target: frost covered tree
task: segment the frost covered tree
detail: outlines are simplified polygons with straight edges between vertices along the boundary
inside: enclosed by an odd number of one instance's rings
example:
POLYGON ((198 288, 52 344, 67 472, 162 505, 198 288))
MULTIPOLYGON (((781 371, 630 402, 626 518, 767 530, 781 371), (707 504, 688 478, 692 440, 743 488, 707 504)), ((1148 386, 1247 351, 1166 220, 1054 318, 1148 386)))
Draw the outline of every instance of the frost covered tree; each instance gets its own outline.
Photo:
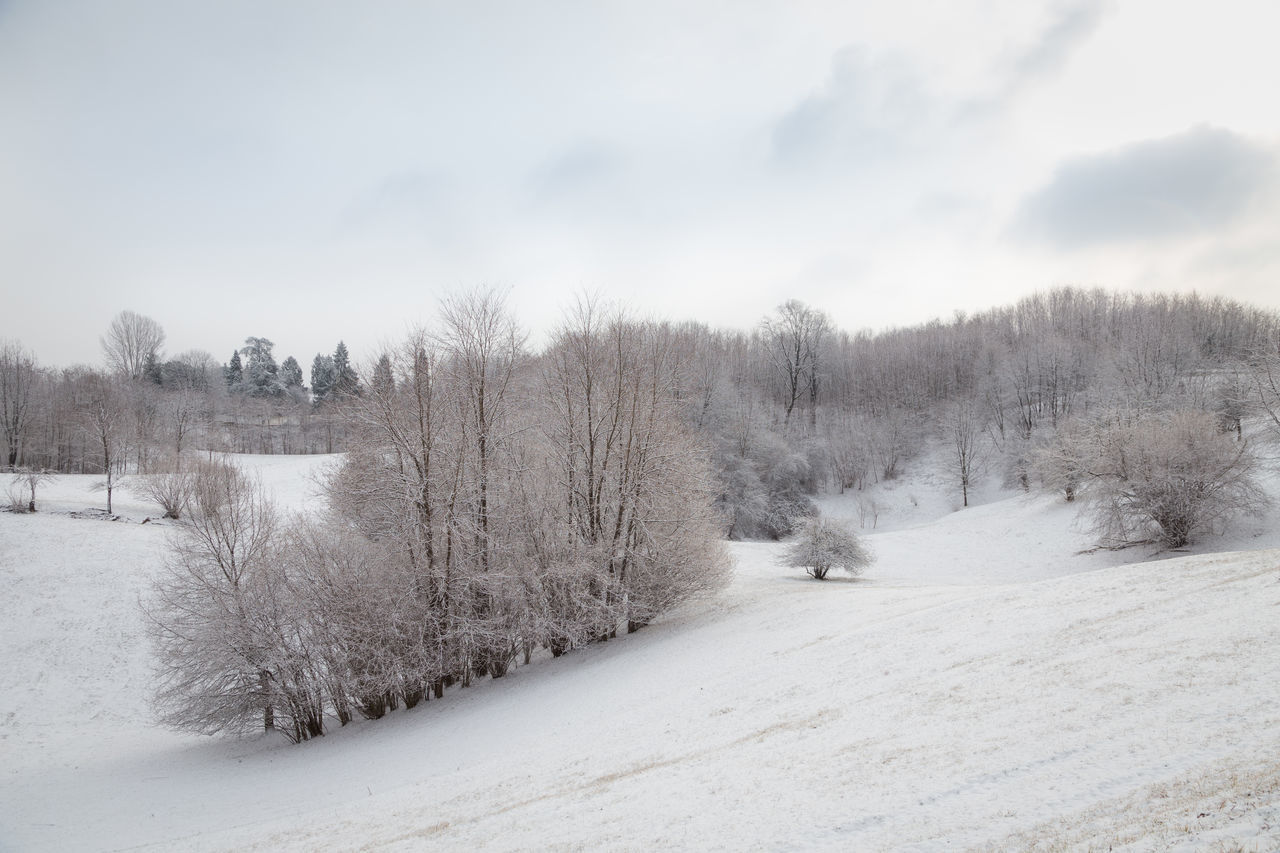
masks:
POLYGON ((784 552, 785 565, 804 569, 808 575, 818 580, 824 580, 832 569, 839 569, 855 576, 861 573, 873 560, 873 555, 860 538, 844 525, 828 518, 818 517, 804 523, 793 542, 789 544, 784 552))
POLYGON ((1253 388, 1252 400, 1264 416, 1266 424, 1273 436, 1280 437, 1280 345, 1270 344, 1254 355, 1250 365, 1253 388))
POLYGON ((334 386, 336 379, 336 373, 333 357, 321 354, 317 354, 313 360, 310 373, 312 394, 314 402, 318 404, 328 398, 334 386))
POLYGON ((815 423, 820 385, 823 349, 831 328, 830 321, 826 314, 793 299, 779 306, 775 316, 766 318, 761 322, 760 329, 766 351, 780 389, 785 415, 784 420, 789 424, 794 408, 806 396, 809 404, 811 424, 815 423))
POLYGON ((970 488, 973 484, 984 456, 984 442, 985 424, 981 408, 971 399, 961 399, 950 405, 945 416, 944 427, 950 451, 950 470, 962 492, 962 505, 967 508, 970 488))
POLYGON ((10 499, 10 507, 13 512, 32 513, 36 512, 36 494, 38 487, 53 480, 54 473, 42 470, 25 468, 15 469, 12 476, 8 495, 10 499))
POLYGON ((1060 491, 1067 502, 1073 502, 1088 480, 1094 434, 1089 424, 1079 419, 1071 419, 1063 423, 1051 440, 1034 450, 1030 456, 1029 473, 1035 476, 1045 490, 1060 491))
POLYGON ((1248 443, 1221 432, 1213 415, 1202 411, 1179 411, 1168 413, 1117 416, 1094 427, 1083 464, 1088 473, 1087 507, 1095 532, 1105 547, 1120 547, 1153 540, 1168 548, 1181 548, 1193 542, 1198 535, 1218 529, 1240 514, 1256 514, 1267 505, 1267 498, 1256 477, 1260 466, 1248 443))
POLYGON ((146 607, 159 675, 156 704, 162 722, 177 729, 205 733, 277 730, 295 742, 323 734, 324 706, 316 660, 306 646, 305 607, 299 607, 284 571, 279 549, 279 517, 260 486, 227 462, 205 462, 189 474, 190 494, 165 564, 146 607))
POLYGON ((243 389, 244 377, 243 366, 240 354, 240 350, 236 350, 233 354, 227 365, 224 369, 224 377, 226 386, 228 390, 235 393, 240 393, 243 389))
POLYGON ((545 516, 555 520, 568 550, 553 561, 594 570, 589 593, 597 603, 594 618, 605 620, 601 637, 612 634, 616 623, 638 628, 677 602, 724 581, 724 558, 715 542, 716 520, 710 511, 713 495, 704 451, 682 427, 676 393, 683 360, 669 327, 636 322, 584 299, 557 330, 544 363, 541 394, 545 407, 543 435, 554 466, 552 511, 545 516))
POLYGON ((333 366, 333 381, 329 393, 334 396, 345 397, 359 394, 360 390, 358 377, 354 369, 351 365, 348 350, 344 342, 339 341, 332 356, 333 366))
POLYGON ((281 363, 278 375, 281 383, 287 392, 302 389, 304 381, 302 370, 294 356, 289 356, 281 363))
POLYGON ((279 376, 279 368, 272 353, 274 345, 269 339, 251 336, 245 339, 245 345, 239 352, 245 356, 242 373, 242 387, 250 396, 262 398, 278 398, 284 393, 284 386, 279 376))
POLYGON ((147 362, 157 360, 166 336, 161 326, 151 318, 126 310, 115 317, 100 341, 108 365, 114 372, 135 380, 143 377, 147 362))
POLYGON ((82 409, 80 428, 99 456, 101 468, 105 478, 101 486, 105 489, 107 501, 106 509, 108 514, 113 513, 113 493, 123 472, 130 441, 134 434, 130 420, 129 402, 124 389, 111 377, 92 372, 87 378, 86 386, 87 396, 82 409))
POLYGON ((372 372, 371 387, 375 394, 387 394, 394 391, 394 378, 389 354, 384 352, 380 356, 372 372))
POLYGON ((16 470, 19 456, 30 425, 32 409, 32 396, 37 376, 36 358, 17 342, 0 341, 0 425, 7 449, 7 466, 11 471, 16 470))

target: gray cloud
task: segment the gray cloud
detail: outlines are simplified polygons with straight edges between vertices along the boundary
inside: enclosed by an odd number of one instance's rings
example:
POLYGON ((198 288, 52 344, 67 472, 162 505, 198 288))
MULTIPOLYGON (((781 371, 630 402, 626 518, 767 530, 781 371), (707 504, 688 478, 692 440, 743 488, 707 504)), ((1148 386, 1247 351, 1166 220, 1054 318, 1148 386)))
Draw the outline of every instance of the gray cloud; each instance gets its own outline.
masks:
POLYGON ((1060 6, 1057 15, 1032 46, 1019 56, 1013 64, 1012 70, 1018 79, 1048 75, 1058 72, 1066 63, 1071 53, 1096 30, 1102 19, 1104 4, 1095 0, 1084 1, 1060 6))
POLYGON ((1059 167, 1048 185, 1024 198, 1010 230, 1017 238, 1067 248, 1183 236, 1218 229, 1244 217, 1254 201, 1272 187, 1277 165, 1276 152, 1226 130, 1201 125, 1180 134, 1139 142, 1120 149, 1068 160, 1059 167))
POLYGON ((791 164, 837 159, 875 161, 891 156, 903 146, 909 144, 919 128, 933 112, 933 103, 910 64, 895 56, 876 56, 861 47, 847 47, 834 56, 830 76, 821 90, 805 99, 776 122, 772 135, 772 152, 776 162, 791 164))
POLYGON ((590 141, 578 144, 545 162, 535 170, 529 182, 534 199, 539 202, 551 202, 588 191, 620 175, 626 164, 626 158, 616 147, 600 142, 590 141))
POLYGON ((1051 21, 1027 47, 999 66, 1001 83, 993 90, 977 95, 959 106, 954 116, 961 122, 986 119, 996 116, 1029 87, 1062 71, 1071 56, 1101 24, 1106 5, 1102 0, 1080 0, 1060 5, 1051 21))
POLYGON ((446 201, 447 182, 441 177, 416 171, 405 171, 388 175, 375 185, 358 194, 345 209, 341 217, 341 227, 357 230, 367 229, 388 221, 409 221, 421 223, 436 219, 446 201))

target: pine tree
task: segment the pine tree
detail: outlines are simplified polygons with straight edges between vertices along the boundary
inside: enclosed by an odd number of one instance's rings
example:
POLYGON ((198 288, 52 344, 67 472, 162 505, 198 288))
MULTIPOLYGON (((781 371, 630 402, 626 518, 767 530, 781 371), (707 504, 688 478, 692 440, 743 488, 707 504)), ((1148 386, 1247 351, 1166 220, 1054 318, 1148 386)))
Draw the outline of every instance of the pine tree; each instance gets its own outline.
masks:
POLYGON ((360 391, 357 376, 350 364, 349 354, 344 342, 340 341, 337 346, 333 355, 334 375, 334 384, 331 392, 338 396, 358 395, 360 391))
POLYGON ((147 353, 144 361, 143 370, 143 377, 148 380, 157 385, 163 385, 163 379, 161 365, 155 351, 153 350, 147 353))
POLYGON ((317 405, 328 398, 333 388, 335 379, 335 367, 333 357, 317 354, 313 361, 310 374, 313 399, 317 405))
POLYGON ((243 369, 239 349, 233 353, 229 363, 224 369, 224 376, 228 390, 234 392, 238 392, 242 391, 243 381, 243 369))
POLYGON ((293 356, 288 356, 280 366, 279 376, 282 383, 287 390, 290 389, 301 388, 303 385, 303 375, 299 364, 293 356))
POLYGON ((376 364, 371 382, 374 393, 380 397, 384 397, 394 390, 395 385, 390 357, 387 353, 383 353, 376 364))
POLYGON ((248 393, 256 397, 277 397, 283 394, 283 386, 278 375, 279 371, 277 364, 272 354, 273 342, 268 339, 260 337, 247 337, 241 352, 248 358, 243 370, 244 384, 248 393))

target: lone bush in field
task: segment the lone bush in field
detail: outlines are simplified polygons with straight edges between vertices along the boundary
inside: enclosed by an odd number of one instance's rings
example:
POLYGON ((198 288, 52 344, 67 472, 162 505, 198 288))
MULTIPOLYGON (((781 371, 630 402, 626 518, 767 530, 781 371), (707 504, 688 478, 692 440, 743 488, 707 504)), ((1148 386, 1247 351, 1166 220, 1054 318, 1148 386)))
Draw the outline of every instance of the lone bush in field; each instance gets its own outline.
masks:
POLYGON ((149 474, 142 478, 139 490, 142 495, 152 500, 164 510, 163 518, 178 520, 191 498, 194 485, 194 478, 174 468, 167 471, 149 474))
POLYGON ((840 569, 856 576, 873 561, 873 554, 854 533, 840 523, 819 517, 805 523, 796 538, 787 548, 784 555, 786 565, 805 569, 806 573, 818 580, 824 580, 831 569, 840 569))
POLYGON ((1256 480, 1259 464, 1246 442, 1237 440, 1235 435, 1222 433, 1213 415, 1202 411, 1186 411, 1117 420, 1094 428, 1089 440, 1082 445, 1082 469, 1086 472, 1088 513, 1101 545, 1114 548, 1153 540, 1167 548, 1183 548, 1199 535, 1222 527, 1229 519, 1242 514, 1257 514, 1269 501, 1256 480))
POLYGON ((16 513, 36 512, 36 491, 39 486, 52 480, 54 475, 46 471, 24 468, 18 468, 12 476, 10 486, 7 493, 10 510, 16 513))

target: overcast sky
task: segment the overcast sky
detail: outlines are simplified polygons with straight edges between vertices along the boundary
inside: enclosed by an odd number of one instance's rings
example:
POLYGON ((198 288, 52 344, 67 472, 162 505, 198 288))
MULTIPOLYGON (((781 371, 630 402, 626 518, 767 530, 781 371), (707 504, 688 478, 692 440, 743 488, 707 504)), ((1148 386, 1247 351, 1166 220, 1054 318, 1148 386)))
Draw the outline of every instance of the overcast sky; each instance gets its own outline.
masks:
POLYGON ((94 2, 0 1, 0 337, 19 339, 46 364, 101 361, 98 337, 124 308, 153 317, 167 330, 169 353, 201 347, 224 362, 247 335, 268 337, 305 366, 343 338, 359 359, 433 315, 440 295, 485 284, 509 289, 512 306, 538 340, 577 292, 592 291, 627 302, 644 314, 746 328, 792 296, 828 311, 842 328, 886 328, 998 305, 1059 284, 1220 294, 1280 309, 1280 3, 1236 0, 1032 3, 1019 0, 856 2, 559 2, 94 2))

